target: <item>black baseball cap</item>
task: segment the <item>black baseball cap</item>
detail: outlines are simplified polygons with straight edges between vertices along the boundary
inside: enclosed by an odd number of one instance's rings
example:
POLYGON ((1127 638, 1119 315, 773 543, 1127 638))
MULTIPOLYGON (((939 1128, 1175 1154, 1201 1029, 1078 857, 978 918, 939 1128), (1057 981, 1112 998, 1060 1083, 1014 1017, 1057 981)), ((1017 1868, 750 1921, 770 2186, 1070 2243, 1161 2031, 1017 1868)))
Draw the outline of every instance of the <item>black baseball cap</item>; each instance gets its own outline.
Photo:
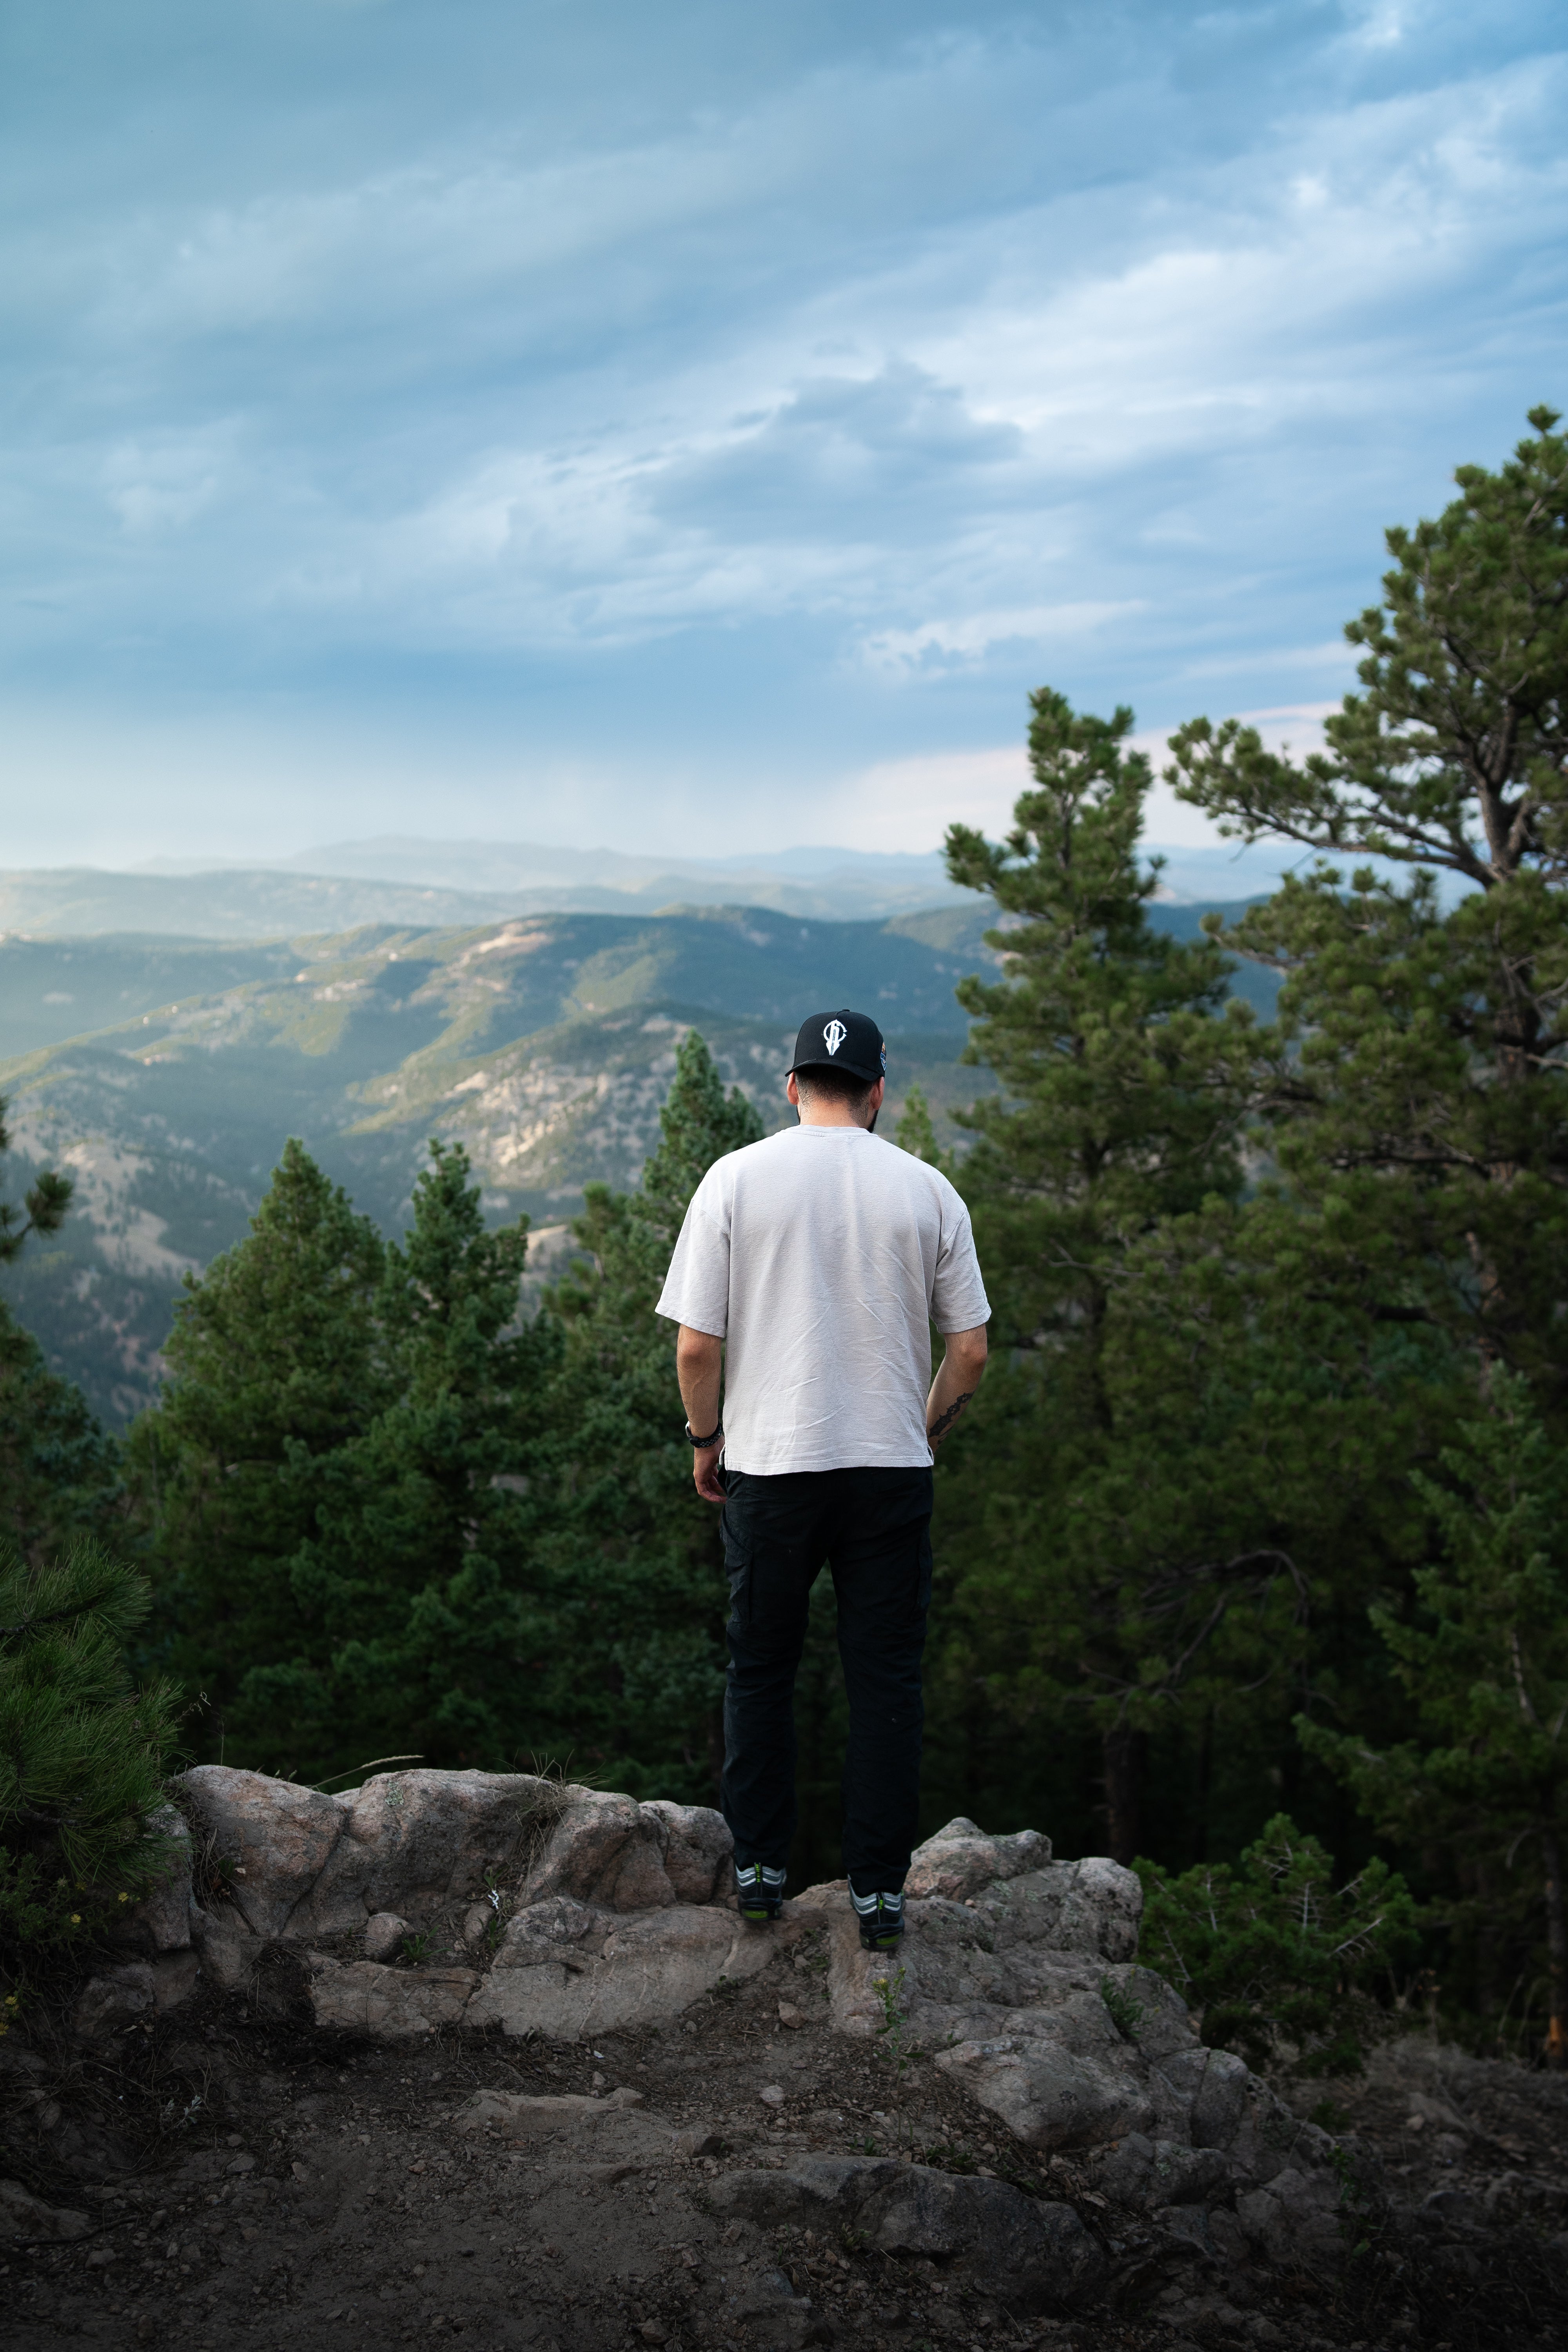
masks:
POLYGON ((809 1016, 801 1025, 789 1073, 818 1067, 844 1068, 870 1086, 886 1076, 887 1056, 884 1040, 875 1022, 866 1015, 845 1008, 809 1016))

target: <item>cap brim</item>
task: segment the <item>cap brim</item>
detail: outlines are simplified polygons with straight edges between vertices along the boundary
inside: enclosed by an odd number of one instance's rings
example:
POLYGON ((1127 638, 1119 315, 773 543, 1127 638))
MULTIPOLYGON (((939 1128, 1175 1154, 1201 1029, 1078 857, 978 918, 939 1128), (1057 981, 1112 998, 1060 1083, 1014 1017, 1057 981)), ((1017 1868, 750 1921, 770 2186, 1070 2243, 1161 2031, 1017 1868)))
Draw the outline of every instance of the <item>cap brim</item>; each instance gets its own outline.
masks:
POLYGON ((858 1077, 868 1085, 875 1084, 887 1074, 881 1069, 870 1073, 862 1066, 839 1058, 830 1060, 824 1056, 805 1061, 792 1062, 786 1072, 786 1076, 816 1069, 846 1071, 858 1077))

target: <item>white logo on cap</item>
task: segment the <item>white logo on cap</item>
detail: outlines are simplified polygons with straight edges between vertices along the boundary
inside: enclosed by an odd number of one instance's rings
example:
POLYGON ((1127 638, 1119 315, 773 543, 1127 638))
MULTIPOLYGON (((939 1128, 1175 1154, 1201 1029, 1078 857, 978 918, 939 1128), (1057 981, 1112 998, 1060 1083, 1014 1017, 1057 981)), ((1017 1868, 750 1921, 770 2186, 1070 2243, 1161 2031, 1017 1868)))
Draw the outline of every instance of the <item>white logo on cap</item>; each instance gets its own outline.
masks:
POLYGON ((835 1055, 847 1035, 846 1025, 836 1018, 828 1022, 824 1030, 824 1040, 830 1056, 835 1055))

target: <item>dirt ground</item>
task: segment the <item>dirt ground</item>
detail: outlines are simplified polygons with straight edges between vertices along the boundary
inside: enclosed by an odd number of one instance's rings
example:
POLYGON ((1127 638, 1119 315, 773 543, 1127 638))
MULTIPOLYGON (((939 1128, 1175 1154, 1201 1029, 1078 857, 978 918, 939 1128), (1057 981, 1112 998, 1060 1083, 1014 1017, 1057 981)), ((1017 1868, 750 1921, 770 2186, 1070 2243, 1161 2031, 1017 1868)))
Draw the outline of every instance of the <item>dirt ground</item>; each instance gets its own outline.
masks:
POLYGON ((1215 2276, 1102 2203, 1073 2159, 1042 2159, 978 2110, 921 2056, 829 2032, 821 1957, 811 1939, 798 1954, 668 2028, 569 2046, 453 2032, 391 2045, 323 2035, 305 2023, 285 1970, 251 2002, 205 1990, 163 2020, 84 2051, 38 2032, 0 2042, 1 2172, 92 2220, 91 2234, 65 2244, 0 2247, 0 2338, 8 2352, 45 2352, 63 2339, 205 2352, 369 2352, 454 2340, 494 2352, 834 2343, 908 2352, 1033 2345, 1079 2352, 1422 2347, 1439 2352, 1568 2346, 1561 2243, 1568 2200, 1568 2084, 1410 2044, 1379 2056, 1365 2084, 1334 2086, 1354 2135, 1346 2164, 1344 2279, 1331 2288, 1304 2276, 1215 2276), (909 2155, 945 2168, 994 2173, 1033 2195, 1072 2201, 1111 2254, 1110 2299, 1081 2316, 1019 2315, 984 2273, 725 2218, 716 2207, 728 2171, 786 2164, 803 2153, 909 2155), (600 2095, 626 2089, 686 2135, 685 2152, 627 2164, 595 2158, 593 2132, 516 2140, 452 2128, 453 2111, 477 2088, 600 2095))

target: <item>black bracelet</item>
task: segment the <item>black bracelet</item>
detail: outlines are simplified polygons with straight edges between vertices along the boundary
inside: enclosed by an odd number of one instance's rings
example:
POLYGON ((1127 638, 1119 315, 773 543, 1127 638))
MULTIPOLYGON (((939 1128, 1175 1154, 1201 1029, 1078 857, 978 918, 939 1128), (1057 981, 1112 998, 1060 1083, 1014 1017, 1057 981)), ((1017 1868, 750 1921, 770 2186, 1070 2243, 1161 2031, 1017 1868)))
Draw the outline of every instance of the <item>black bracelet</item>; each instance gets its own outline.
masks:
POLYGON ((705 1450, 718 1444, 724 1434, 721 1420, 710 1436, 701 1437, 693 1433, 689 1421, 685 1423, 685 1433, 690 1444, 696 1450, 705 1450))

